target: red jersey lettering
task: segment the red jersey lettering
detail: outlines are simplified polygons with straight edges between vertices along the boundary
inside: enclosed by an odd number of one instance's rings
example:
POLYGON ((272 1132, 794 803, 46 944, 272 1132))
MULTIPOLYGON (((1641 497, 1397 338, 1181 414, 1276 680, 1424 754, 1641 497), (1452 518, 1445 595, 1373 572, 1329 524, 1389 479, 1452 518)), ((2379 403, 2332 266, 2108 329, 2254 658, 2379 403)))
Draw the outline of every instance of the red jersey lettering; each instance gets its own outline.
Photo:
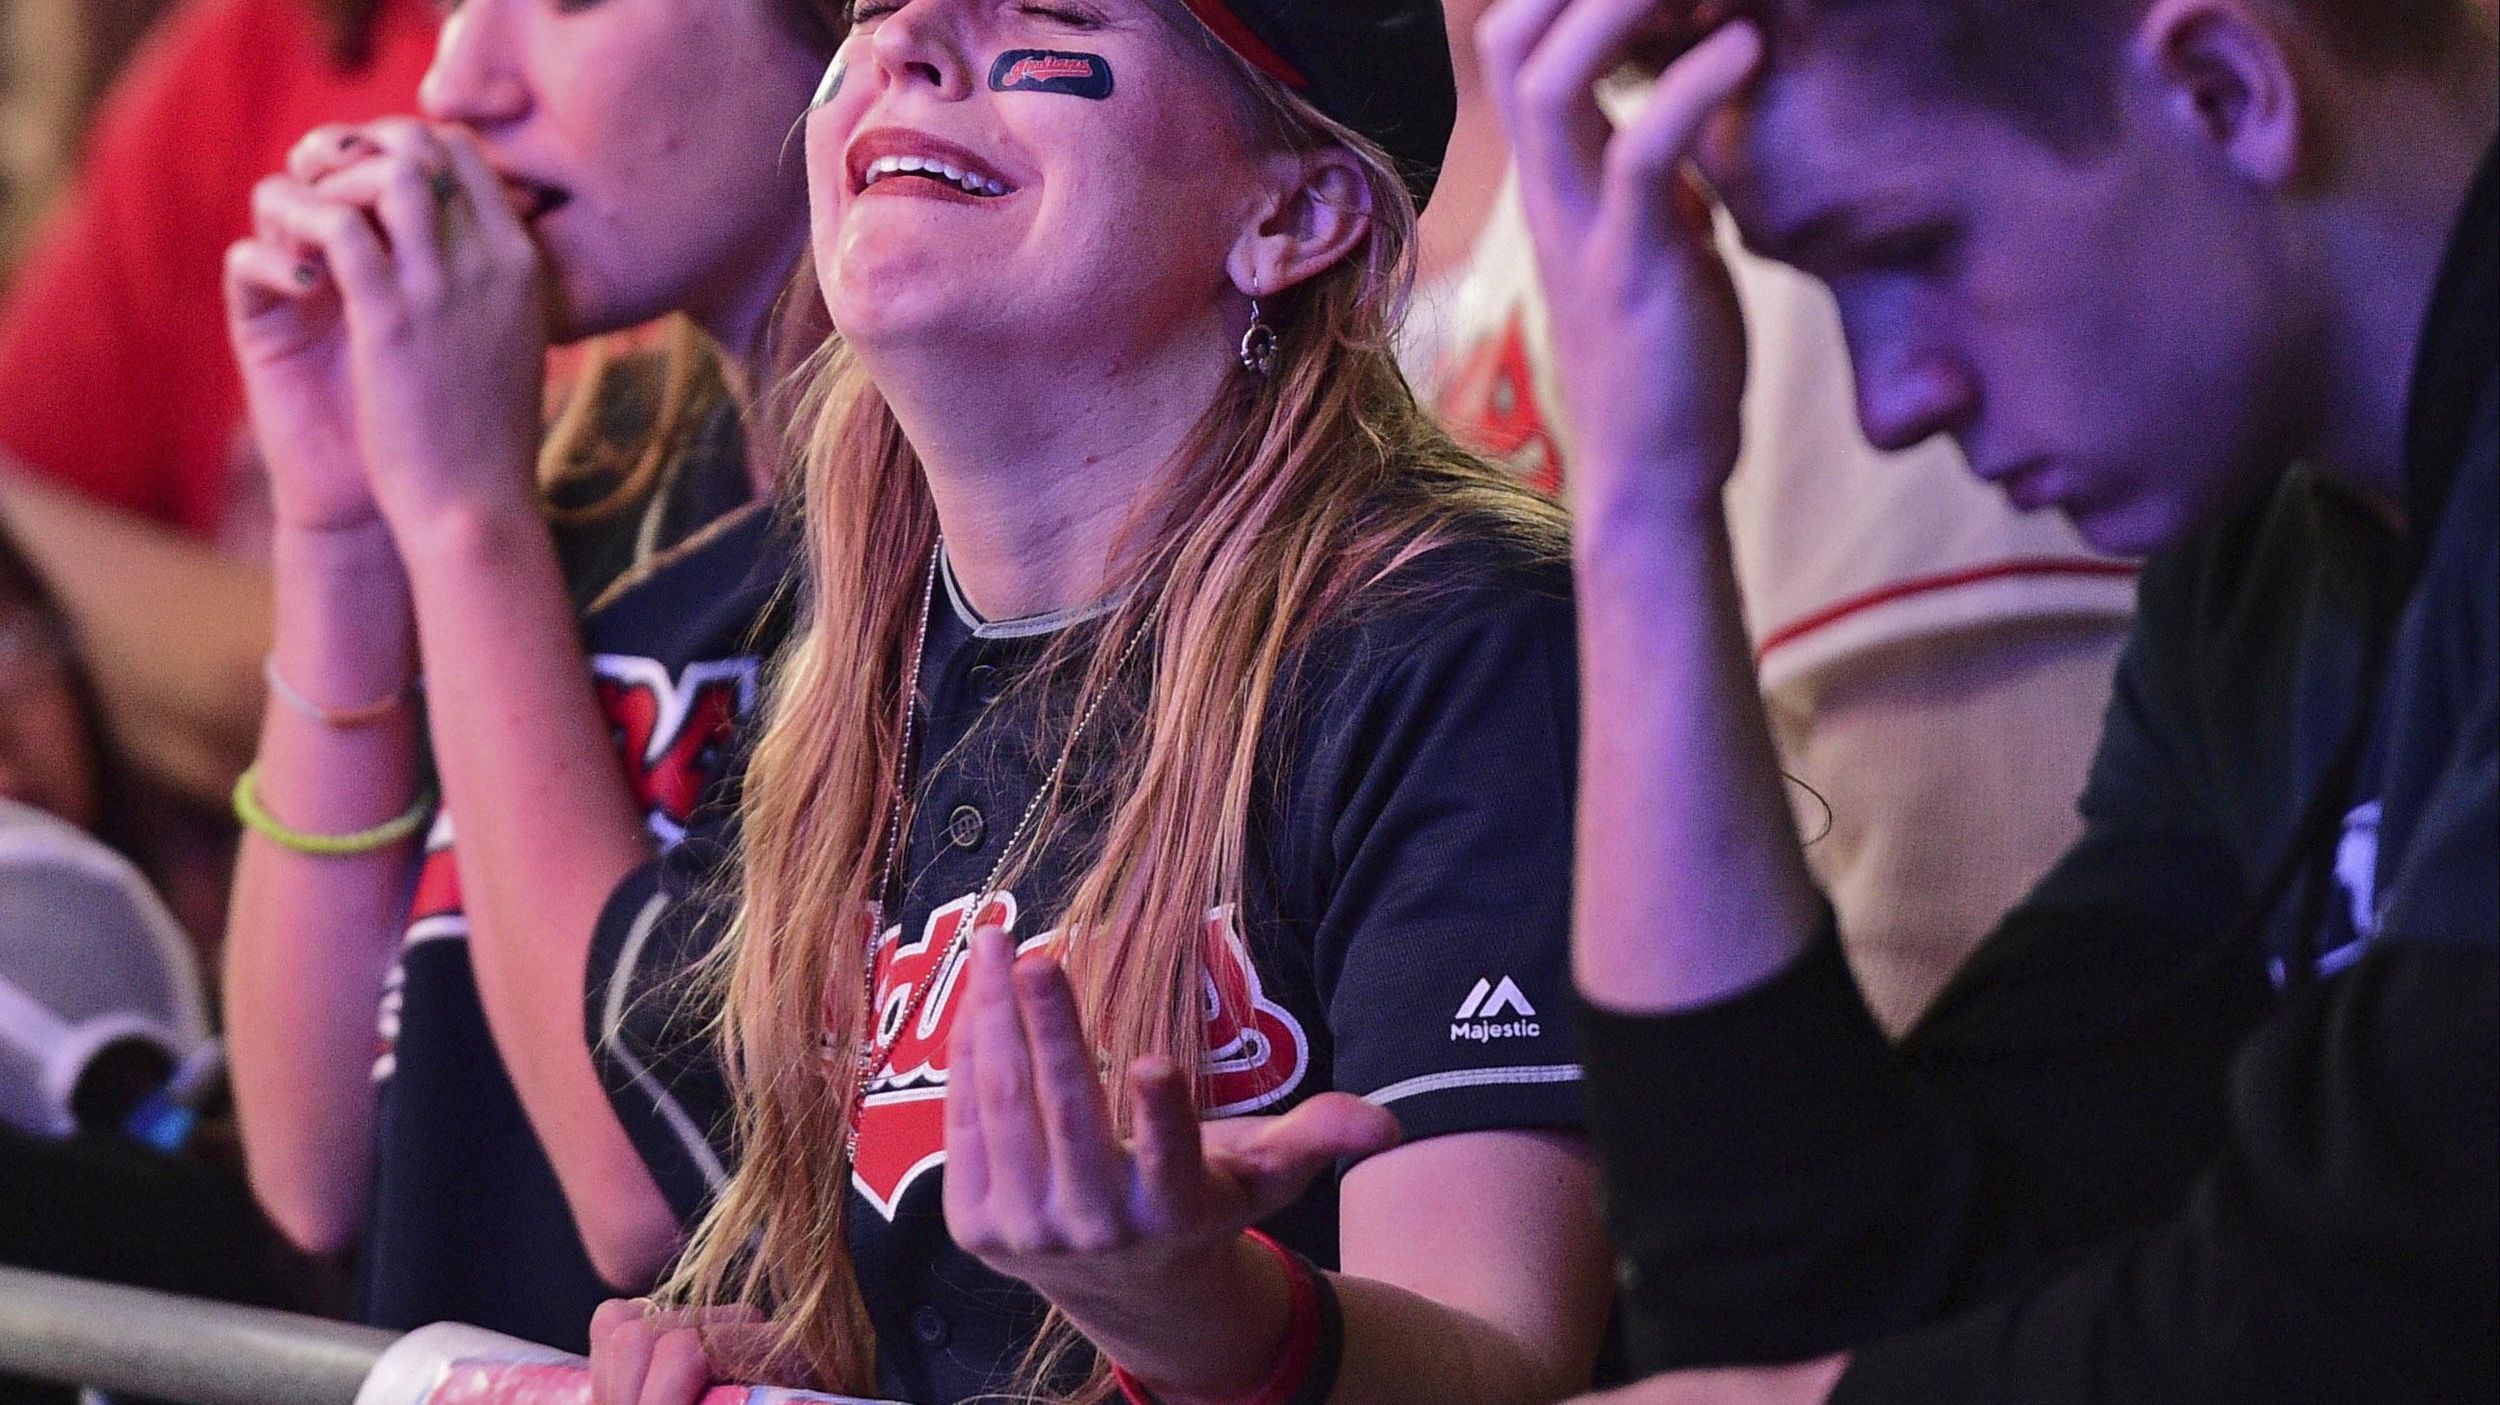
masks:
MULTIPOLYGON (((964 955, 953 939, 965 920, 969 896, 932 911, 918 939, 905 943, 899 926, 887 929, 878 945, 874 1004, 879 1045, 893 1041, 893 1056, 869 1084, 863 1101, 854 1185, 888 1220, 916 1181, 945 1162, 943 1110, 948 1081, 946 1043, 959 996, 964 955), (912 996, 924 979, 933 979, 928 995, 908 1028, 900 1027, 912 996)), ((1206 925, 1205 994, 1207 1059, 1202 1069, 1202 1105, 1207 1118, 1237 1115, 1272 1106, 1297 1089, 1310 1063, 1307 1035, 1289 1012, 1267 999, 1230 907, 1210 913, 1206 925)), ((1012 894, 993 896, 976 925, 1000 925, 1013 933, 1016 913, 1012 894)), ((1019 953, 1053 946, 1060 940, 1056 932, 1016 942, 1019 953)))

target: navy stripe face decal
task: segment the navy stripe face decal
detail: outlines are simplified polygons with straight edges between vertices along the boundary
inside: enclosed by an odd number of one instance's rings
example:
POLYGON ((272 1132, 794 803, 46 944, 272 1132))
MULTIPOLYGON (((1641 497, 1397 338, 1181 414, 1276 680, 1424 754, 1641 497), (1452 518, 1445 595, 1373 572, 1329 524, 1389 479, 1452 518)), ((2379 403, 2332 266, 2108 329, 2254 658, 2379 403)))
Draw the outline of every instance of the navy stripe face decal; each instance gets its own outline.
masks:
POLYGON ((829 65, 809 105, 810 111, 823 106, 840 93, 847 73, 847 59, 838 52, 829 65))
POLYGON ((990 69, 988 84, 993 91, 1055 93, 1099 101, 1111 97, 1115 83, 1108 61, 1096 54, 1037 50, 1011 50, 1001 54, 990 69))

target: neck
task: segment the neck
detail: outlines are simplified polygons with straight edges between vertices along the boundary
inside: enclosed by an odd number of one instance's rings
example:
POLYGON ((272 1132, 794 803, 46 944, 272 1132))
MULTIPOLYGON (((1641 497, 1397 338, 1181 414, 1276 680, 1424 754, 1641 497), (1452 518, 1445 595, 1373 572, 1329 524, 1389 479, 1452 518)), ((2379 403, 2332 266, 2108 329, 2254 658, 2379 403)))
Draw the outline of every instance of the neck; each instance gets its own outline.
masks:
POLYGON ((2406 499, 2405 436, 2417 358, 2433 295, 2463 200, 2500 121, 2494 114, 2495 90, 2487 80, 2461 113, 2453 96, 2404 106, 2372 129, 2354 132, 2348 150, 2401 152, 2401 161, 2358 172, 2355 196, 2324 213, 2326 281, 2333 299, 2319 329, 2324 345, 2321 405, 2330 407, 2317 424, 2307 456, 2326 476, 2400 519, 2406 499))
POLYGON ((987 619, 1011 619, 1086 605, 1106 595, 1122 566, 1120 537, 1132 514, 1162 484, 1228 376, 1240 373, 1213 322, 1146 355, 1084 359, 1065 345, 1000 355, 974 365, 943 352, 860 353, 923 466, 956 579, 971 606, 987 619))
MULTIPOLYGON (((775 336, 775 312, 805 249, 805 228, 801 226, 782 242, 787 245, 753 271, 726 280, 723 294, 689 303, 686 315, 721 349, 728 366, 731 389, 743 411, 752 411, 755 392, 772 385, 824 335, 820 329, 809 335, 794 328, 786 335, 775 336)), ((746 454, 748 476, 759 497, 771 496, 778 487, 782 459, 775 436, 754 423, 747 413, 746 454)), ((820 309, 811 321, 822 323, 820 309)), ((793 308, 793 316, 803 316, 805 311, 793 308)))

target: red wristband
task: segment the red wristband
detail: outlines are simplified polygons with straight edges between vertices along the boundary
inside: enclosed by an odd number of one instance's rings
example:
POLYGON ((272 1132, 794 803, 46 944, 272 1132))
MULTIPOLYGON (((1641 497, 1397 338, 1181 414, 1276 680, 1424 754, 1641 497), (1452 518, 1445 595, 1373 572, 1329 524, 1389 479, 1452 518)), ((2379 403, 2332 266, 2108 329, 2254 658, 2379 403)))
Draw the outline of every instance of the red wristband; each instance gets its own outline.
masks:
MULTIPOLYGON (((1310 1375, 1321 1345, 1323 1327, 1317 1269, 1258 1229, 1246 1229, 1244 1236, 1273 1255, 1285 1274, 1290 1296, 1289 1323, 1273 1370, 1265 1380, 1227 1405, 1284 1405, 1297 1397, 1310 1375)), ((1162 1405, 1148 1390, 1116 1362, 1112 1368, 1114 1379, 1128 1405, 1162 1405)))

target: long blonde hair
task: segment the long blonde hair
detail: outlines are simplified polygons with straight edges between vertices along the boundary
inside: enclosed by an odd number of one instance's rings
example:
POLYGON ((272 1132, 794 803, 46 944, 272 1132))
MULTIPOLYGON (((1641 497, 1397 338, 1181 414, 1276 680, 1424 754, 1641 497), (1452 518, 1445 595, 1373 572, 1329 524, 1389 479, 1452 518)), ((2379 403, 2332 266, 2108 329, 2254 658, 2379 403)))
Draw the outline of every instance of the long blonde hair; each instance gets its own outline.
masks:
MULTIPOLYGON (((1372 230, 1357 253, 1273 306, 1282 342, 1274 377, 1234 376, 1126 531, 1116 607, 1098 629, 1063 631, 1037 677, 1082 665, 1081 698, 1113 688, 1124 643, 1145 629, 1150 676, 1132 734, 1081 786, 1102 815, 1098 844, 1059 920, 1068 970, 1108 1074, 1114 1116, 1124 1116, 1130 1065, 1150 1051, 1199 1068, 1206 1050, 1200 995, 1205 914, 1242 894, 1262 728, 1301 644, 1375 582, 1461 531, 1500 533, 1542 555, 1564 551, 1559 511, 1450 442, 1417 407, 1389 347, 1410 278, 1416 208, 1390 159, 1179 19, 1239 74, 1253 133, 1299 151, 1341 146, 1359 158, 1372 196, 1372 230)), ((892 793, 901 740, 897 708, 917 633, 937 520, 914 451, 860 363, 838 345, 821 358, 805 472, 808 624, 777 667, 745 798, 742 908, 718 954, 725 1062, 738 1103, 739 1168, 696 1233, 669 1291, 694 1302, 762 1304, 821 1386, 854 1392, 874 1388, 874 1344, 845 1244, 850 1060, 824 1051, 858 1049, 871 900, 892 793)), ((1099 1400, 1110 1384, 1102 1367, 1072 1393, 1046 1387, 1074 1336, 1054 1314, 1025 1363, 1028 1398, 1099 1400)), ((1069 797, 1050 796, 1016 867, 1065 832, 1069 797)))

